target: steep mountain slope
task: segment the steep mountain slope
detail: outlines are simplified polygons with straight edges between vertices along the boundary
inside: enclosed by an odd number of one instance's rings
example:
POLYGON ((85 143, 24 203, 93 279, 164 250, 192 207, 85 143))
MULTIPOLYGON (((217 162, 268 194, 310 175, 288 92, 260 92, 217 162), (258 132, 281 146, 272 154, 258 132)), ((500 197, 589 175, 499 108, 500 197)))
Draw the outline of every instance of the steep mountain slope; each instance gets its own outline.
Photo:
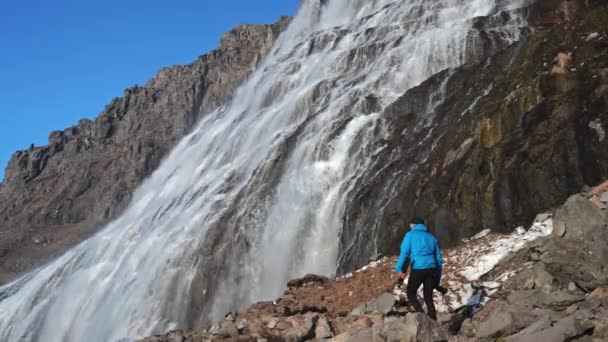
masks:
MULTIPOLYGON (((479 9, 464 1, 310 1, 305 0, 298 24, 288 30, 290 34, 239 91, 240 96, 230 107, 207 116, 194 134, 183 142, 142 188, 134 205, 104 231, 33 275, 2 289, 0 307, 8 313, 1 322, 10 336, 51 336, 50 340, 119 338, 168 330, 172 327, 198 328, 228 311, 279 293, 286 278, 310 270, 328 275, 347 272, 363 265, 377 250, 393 255, 404 232, 404 222, 413 213, 427 217, 443 245, 450 245, 485 228, 504 232, 532 220, 537 213, 560 203, 586 184, 592 185, 608 177, 607 117, 606 28, 608 8, 604 1, 480 1, 479 9), (99 276, 106 281, 89 294, 79 289, 78 298, 70 291, 99 276), (55 330, 59 320, 71 326, 55 330)), ((96 211, 102 218, 107 206, 96 211)))
POLYGON ((377 131, 379 152, 370 171, 369 183, 362 185, 350 204, 344 219, 347 231, 342 235, 343 256, 340 264, 344 271, 359 266, 377 250, 387 254, 398 249, 399 238, 404 232, 404 222, 415 213, 428 219, 433 230, 445 246, 477 233, 482 227, 506 232, 520 225, 528 225, 537 213, 559 204, 586 185, 596 184, 608 177, 608 140, 605 133, 608 128, 608 7, 604 1, 539 1, 531 6, 527 14, 532 30, 520 42, 481 62, 442 72, 409 91, 385 111, 383 129, 377 131))
POLYGON ((285 17, 273 25, 240 25, 223 35, 218 49, 200 57, 190 65, 176 66, 163 69, 143 87, 136 86, 125 90, 124 97, 114 99, 94 121, 81 120, 77 126, 51 133, 48 145, 16 152, 10 160, 0 189, 0 284, 44 261, 52 254, 61 251, 85 238, 122 212, 130 200, 134 190, 159 164, 161 160, 180 138, 189 132, 201 115, 223 104, 232 94, 235 89, 265 55, 289 22, 289 18, 285 17))

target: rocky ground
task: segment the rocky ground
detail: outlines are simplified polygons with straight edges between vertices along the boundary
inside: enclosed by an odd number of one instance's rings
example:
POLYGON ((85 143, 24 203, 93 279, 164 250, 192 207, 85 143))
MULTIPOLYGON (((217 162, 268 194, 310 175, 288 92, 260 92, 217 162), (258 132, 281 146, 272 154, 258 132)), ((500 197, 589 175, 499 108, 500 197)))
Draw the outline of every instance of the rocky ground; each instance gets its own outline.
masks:
POLYGON ((224 320, 200 331, 174 331, 164 335, 145 338, 145 342, 174 341, 295 341, 318 340, 343 341, 608 341, 608 245, 605 240, 608 233, 608 181, 573 197, 554 212, 538 215, 530 229, 519 228, 509 236, 485 231, 444 252, 445 268, 442 283, 450 289, 447 295, 434 294, 440 316, 438 322, 430 321, 426 315, 413 313, 393 269, 397 257, 383 257, 356 271, 335 279, 312 275, 289 282, 283 295, 274 301, 258 303, 238 313, 229 313, 224 320))

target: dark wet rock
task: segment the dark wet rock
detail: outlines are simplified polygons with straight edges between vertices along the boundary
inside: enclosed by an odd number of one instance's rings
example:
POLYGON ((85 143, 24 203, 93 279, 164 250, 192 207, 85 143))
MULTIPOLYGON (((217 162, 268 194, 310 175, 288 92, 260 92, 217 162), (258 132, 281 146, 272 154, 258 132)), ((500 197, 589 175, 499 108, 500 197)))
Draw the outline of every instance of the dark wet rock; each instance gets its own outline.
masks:
POLYGON ((168 151, 189 131, 202 115, 216 108, 232 96, 235 89, 269 50, 290 19, 284 18, 274 25, 240 25, 223 36, 218 49, 201 56, 191 64, 164 68, 143 87, 137 86, 126 89, 123 96, 112 100, 94 121, 83 119, 75 126, 51 133, 48 145, 15 152, 6 168, 5 177, 0 186, 0 256, 0 284, 46 260, 50 255, 60 252, 89 236, 104 224, 120 214, 130 201, 133 191, 159 164, 168 151), (43 233, 50 243, 36 244, 30 241, 32 237, 43 233))
MULTIPOLYGON (((376 246, 368 246, 367 241, 377 241, 378 250, 386 254, 399 249, 399 243, 407 228, 402 224, 413 215, 424 216, 444 247, 476 234, 482 227, 504 232, 519 226, 529 226, 537 214, 558 206, 586 185, 592 186, 608 179, 608 139, 600 139, 594 127, 608 128, 608 103, 602 89, 608 89, 608 79, 593 76, 608 67, 605 48, 595 40, 575 50, 589 32, 604 32, 608 14, 605 3, 592 2, 573 11, 578 26, 567 29, 559 25, 533 31, 518 44, 499 51, 483 63, 469 65, 437 74, 405 94, 383 112, 382 123, 378 129, 377 154, 369 171, 374 176, 357 186, 344 216, 345 228, 341 237, 341 246, 347 246, 340 261, 341 271, 348 271, 365 263, 376 246), (566 74, 550 74, 549 65, 560 52, 571 54, 566 74)), ((530 10, 530 20, 552 18, 561 1, 541 1, 534 4, 530 10)))
POLYGON ((287 286, 290 288, 294 288, 305 286, 309 286, 320 285, 325 283, 329 281, 329 278, 322 276, 312 274, 308 274, 302 278, 294 279, 288 282, 287 286))

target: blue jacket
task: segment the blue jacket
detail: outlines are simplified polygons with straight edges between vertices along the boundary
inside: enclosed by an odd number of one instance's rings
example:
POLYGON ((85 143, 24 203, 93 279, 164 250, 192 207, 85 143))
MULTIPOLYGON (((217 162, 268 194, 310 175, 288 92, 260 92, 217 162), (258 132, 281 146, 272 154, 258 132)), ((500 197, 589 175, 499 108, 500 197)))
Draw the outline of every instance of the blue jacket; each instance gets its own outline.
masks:
POLYGON ((417 224, 405 236, 401 244, 400 255, 396 267, 396 272, 402 272, 406 261, 409 257, 411 260, 411 265, 412 269, 427 269, 438 268, 440 273, 442 269, 443 261, 440 248, 436 239, 428 230, 426 226, 422 224, 417 224))

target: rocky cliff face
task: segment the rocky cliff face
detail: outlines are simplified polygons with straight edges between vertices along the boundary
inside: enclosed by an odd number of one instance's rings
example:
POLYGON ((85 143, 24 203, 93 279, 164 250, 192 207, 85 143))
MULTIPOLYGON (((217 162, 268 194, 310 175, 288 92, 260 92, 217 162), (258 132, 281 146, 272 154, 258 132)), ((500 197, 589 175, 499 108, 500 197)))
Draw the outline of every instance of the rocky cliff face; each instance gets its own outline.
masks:
POLYGON ((414 214, 428 218, 431 227, 445 246, 478 232, 482 227, 504 232, 522 224, 529 224, 538 212, 558 205, 585 186, 595 184, 608 177, 608 94, 608 38, 607 34, 608 8, 603 1, 540 1, 529 8, 530 31, 526 38, 481 62, 442 72, 409 91, 384 112, 384 126, 378 132, 378 153, 369 184, 360 188, 344 218, 346 227, 369 227, 363 232, 345 231, 342 238, 344 249, 341 266, 344 271, 359 266, 377 249, 386 253, 397 250, 405 228, 404 222, 414 214))
POLYGON ((286 16, 273 25, 240 25, 223 36, 218 49, 200 57, 192 64, 164 68, 143 87, 137 86, 125 90, 124 96, 113 100, 95 120, 81 120, 76 126, 49 134, 49 145, 16 152, 9 162, 0 191, 0 284, 29 269, 50 256, 85 238, 121 212, 128 203, 134 190, 159 164, 161 160, 180 138, 190 131, 201 115, 218 107, 231 97, 234 90, 271 48, 277 37, 290 21, 286 16))

